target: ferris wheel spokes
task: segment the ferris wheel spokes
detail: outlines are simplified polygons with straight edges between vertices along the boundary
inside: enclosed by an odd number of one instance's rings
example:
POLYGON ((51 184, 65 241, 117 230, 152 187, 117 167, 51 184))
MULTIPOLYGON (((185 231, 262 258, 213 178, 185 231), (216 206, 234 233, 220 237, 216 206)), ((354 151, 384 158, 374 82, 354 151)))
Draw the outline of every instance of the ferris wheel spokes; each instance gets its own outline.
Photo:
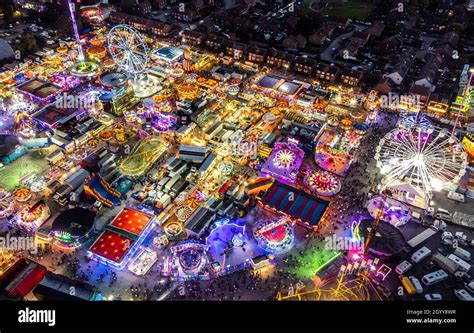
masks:
POLYGON ((135 29, 127 25, 117 25, 110 30, 108 38, 108 45, 110 54, 117 65, 122 71, 132 74, 134 76, 145 71, 147 67, 149 59, 146 45, 139 32, 135 29))

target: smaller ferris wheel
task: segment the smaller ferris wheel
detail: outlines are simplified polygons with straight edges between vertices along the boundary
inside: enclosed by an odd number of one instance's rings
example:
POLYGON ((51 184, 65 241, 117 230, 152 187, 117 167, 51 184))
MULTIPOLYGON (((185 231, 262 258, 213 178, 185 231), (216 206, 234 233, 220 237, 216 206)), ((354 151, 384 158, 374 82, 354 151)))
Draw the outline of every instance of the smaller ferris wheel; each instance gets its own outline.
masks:
POLYGON ((121 70, 135 76, 145 71, 148 64, 148 60, 149 58, 146 44, 138 31, 127 25, 121 24, 113 27, 108 34, 108 45, 109 51, 114 61, 121 70))

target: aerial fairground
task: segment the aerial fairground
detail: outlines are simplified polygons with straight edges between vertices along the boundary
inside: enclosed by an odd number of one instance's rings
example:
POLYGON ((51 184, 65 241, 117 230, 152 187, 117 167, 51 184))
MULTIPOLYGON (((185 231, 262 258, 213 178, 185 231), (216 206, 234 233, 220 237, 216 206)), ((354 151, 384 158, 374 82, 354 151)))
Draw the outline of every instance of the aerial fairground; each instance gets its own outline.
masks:
MULTIPOLYGON (((447 331, 461 321, 473 325, 456 304, 474 300, 474 99, 474 0, 405 1, 325 0, 276 1, 256 0, 2 0, 0 7, 0 307, 24 305, 13 319, 17 325, 63 325, 82 313, 86 322, 91 312, 77 309, 66 314, 57 301, 94 304, 99 310, 113 303, 129 308, 132 300, 151 307, 158 301, 175 302, 265 301, 280 304, 303 304, 317 313, 326 304, 358 307, 350 322, 374 319, 391 328, 380 313, 393 313, 401 330, 438 324, 447 331), (56 304, 53 312, 38 313, 42 304, 56 304), (430 301, 450 301, 441 310, 430 301), (384 308, 394 303, 400 310, 384 308)), ((260 312, 266 305, 258 305, 251 314, 249 309, 236 310, 241 321, 252 315, 262 321, 276 320, 260 312)), ((109 317, 109 321, 134 322, 147 319, 139 312, 109 317)), ((157 308, 151 316, 155 324, 168 318, 157 308)), ((169 319, 192 313, 174 307, 169 319)), ((346 317, 352 309, 338 310, 336 305, 330 313, 346 317)), ((218 317, 210 307, 204 317, 218 317)))

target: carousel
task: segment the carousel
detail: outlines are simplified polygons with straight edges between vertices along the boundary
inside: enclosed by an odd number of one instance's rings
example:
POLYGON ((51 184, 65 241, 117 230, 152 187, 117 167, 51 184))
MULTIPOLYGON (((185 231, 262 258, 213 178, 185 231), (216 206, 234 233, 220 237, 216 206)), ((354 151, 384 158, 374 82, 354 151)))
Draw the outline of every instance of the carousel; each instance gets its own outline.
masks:
POLYGON ((341 189, 341 183, 338 177, 327 171, 323 170, 314 170, 307 175, 305 179, 307 186, 316 194, 327 196, 332 196, 338 193, 341 189))
POLYGON ((21 189, 17 189, 14 193, 13 196, 15 200, 16 201, 22 203, 28 201, 32 196, 32 192, 30 189, 26 188, 19 188, 21 189))
POLYGON ((198 94, 199 90, 197 86, 192 84, 184 83, 176 86, 178 97, 181 99, 188 99, 192 100, 196 98, 198 94))
POLYGON ((287 217, 281 217, 280 219, 274 220, 260 220, 255 225, 253 231, 254 236, 260 248, 261 248, 267 252, 280 254, 289 251, 293 247, 294 239, 293 227, 287 217))

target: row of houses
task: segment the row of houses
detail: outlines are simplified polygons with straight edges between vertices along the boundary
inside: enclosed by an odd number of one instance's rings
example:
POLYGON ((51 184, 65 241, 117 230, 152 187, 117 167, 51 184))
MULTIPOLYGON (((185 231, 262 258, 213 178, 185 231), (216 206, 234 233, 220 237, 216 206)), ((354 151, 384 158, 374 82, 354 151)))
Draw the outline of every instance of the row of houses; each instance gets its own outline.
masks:
POLYGON ((110 14, 109 19, 111 23, 116 24, 127 24, 142 32, 149 32, 155 35, 165 37, 169 36, 173 28, 171 25, 164 23, 151 20, 141 17, 120 12, 115 11, 110 14))
POLYGON ((363 72, 358 70, 348 69, 341 69, 337 66, 328 64, 309 58, 301 56, 296 56, 287 52, 269 48, 262 44, 247 44, 228 39, 219 35, 211 34, 207 35, 201 32, 193 30, 184 30, 181 36, 183 42, 198 48, 206 48, 215 52, 220 52, 238 61, 248 61, 254 63, 271 67, 286 72, 292 72, 296 74, 314 78, 320 80, 334 82, 338 79, 343 83, 348 85, 355 86, 359 85, 363 77, 363 72))
POLYGON ((447 109, 446 103, 454 91, 452 85, 445 84, 440 76, 442 69, 448 65, 451 60, 456 59, 456 55, 455 51, 458 45, 459 39, 459 35, 453 32, 450 32, 443 35, 428 51, 416 52, 410 49, 404 51, 392 65, 388 65, 385 73, 374 89, 382 94, 388 94, 402 85, 409 86, 408 94, 419 97, 420 107, 426 106, 431 100, 437 105, 443 103, 447 109), (413 71, 413 63, 421 63, 421 67, 414 75, 410 77, 411 82, 405 82, 408 73, 413 71))

